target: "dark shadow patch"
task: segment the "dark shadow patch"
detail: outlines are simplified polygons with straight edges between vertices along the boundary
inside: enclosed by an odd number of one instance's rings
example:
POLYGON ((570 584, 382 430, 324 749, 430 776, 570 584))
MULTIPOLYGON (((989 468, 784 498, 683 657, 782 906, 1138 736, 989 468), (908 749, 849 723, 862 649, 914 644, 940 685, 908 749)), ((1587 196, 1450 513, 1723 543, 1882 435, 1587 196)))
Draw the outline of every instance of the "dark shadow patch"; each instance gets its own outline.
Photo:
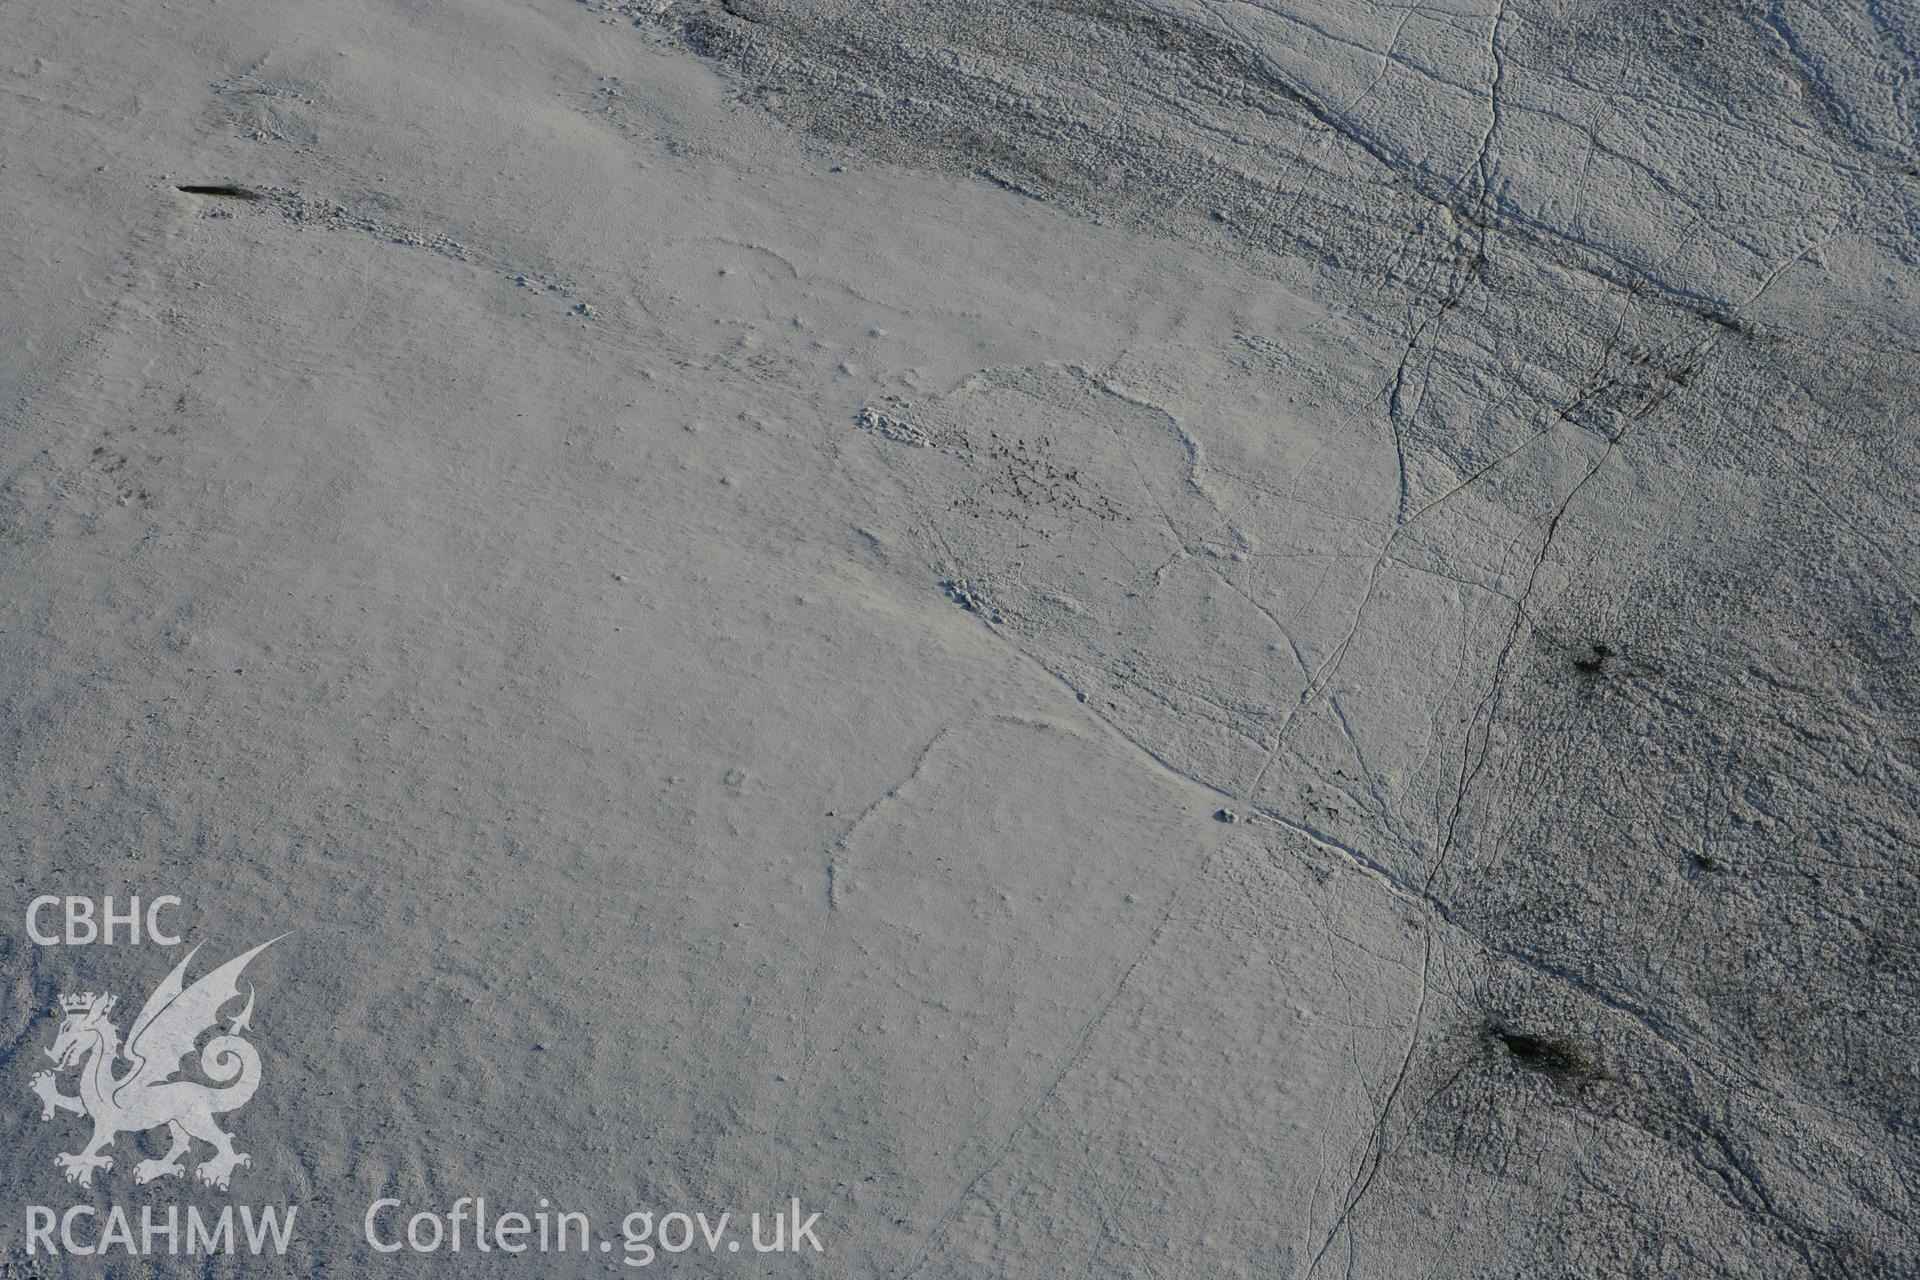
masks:
POLYGON ((1573 658, 1573 664, 1579 671, 1591 675, 1596 675, 1600 673, 1614 654, 1614 650, 1606 644, 1597 642, 1590 645, 1588 654, 1573 658))
POLYGON ((1532 1035, 1507 1028, 1497 1023, 1490 1023, 1487 1029, 1493 1040, 1502 1046, 1519 1068, 1562 1080, 1602 1080, 1608 1078, 1593 1055, 1585 1049, 1569 1041, 1532 1035))
POLYGON ((260 193, 239 186, 224 184, 180 184, 175 188, 182 193, 200 196, 251 201, 264 198, 260 193))

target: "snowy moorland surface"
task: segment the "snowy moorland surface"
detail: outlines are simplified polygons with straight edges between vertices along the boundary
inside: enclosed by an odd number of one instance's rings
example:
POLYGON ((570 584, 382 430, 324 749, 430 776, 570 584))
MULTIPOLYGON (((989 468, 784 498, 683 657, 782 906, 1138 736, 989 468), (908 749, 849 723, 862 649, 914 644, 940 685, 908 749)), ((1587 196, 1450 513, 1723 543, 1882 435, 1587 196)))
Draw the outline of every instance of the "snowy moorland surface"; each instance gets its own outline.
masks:
MULTIPOLYGON (((128 1261, 114 1274, 499 1274, 501 1257, 382 1258, 360 1240, 366 1204, 636 1207, 823 1209, 820 1256, 660 1259, 674 1274, 887 1277, 1913 1276, 1920 1263, 1920 713, 1915 630, 1920 573, 1920 13, 1896 0, 1435 0, 158 1, 18 0, 1 8, 0 679, 7 835, 0 1276, 98 1275, 98 1260, 25 1255, 22 1205, 298 1202, 300 1235, 285 1258, 128 1261), (210 961, 288 933, 248 971, 265 1083, 230 1124, 254 1159, 228 1191, 134 1177, 134 1136, 87 1190, 61 1177, 80 1122, 43 1123, 29 1089, 70 991, 114 989, 130 1013, 183 951, 34 944, 25 909, 39 895, 182 897, 175 921, 210 961)), ((618 1256, 519 1260, 520 1274, 621 1274, 618 1256)))

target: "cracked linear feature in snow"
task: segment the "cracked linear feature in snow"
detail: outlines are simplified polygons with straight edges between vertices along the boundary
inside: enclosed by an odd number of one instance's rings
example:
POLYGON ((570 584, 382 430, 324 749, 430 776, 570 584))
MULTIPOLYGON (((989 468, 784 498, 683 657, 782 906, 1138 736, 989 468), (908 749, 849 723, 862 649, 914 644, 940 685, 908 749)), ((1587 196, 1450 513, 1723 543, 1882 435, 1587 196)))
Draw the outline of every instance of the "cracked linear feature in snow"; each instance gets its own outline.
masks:
MULTIPOLYGON (((356 1214, 377 1194, 566 1195, 604 1216, 637 1203, 823 1205, 832 1275, 1905 1276, 1917 1258, 1920 705, 1914 650, 1920 494, 1920 23, 1901 5, 1132 0, 485 0, 455 12, 346 0, 205 14, 10 12, 4 189, 30 225, 1 277, 9 391, 0 501, 18 891, 166 892, 205 883, 194 928, 290 937, 272 1043, 278 1080, 245 1113, 259 1179, 306 1197, 299 1270, 353 1268, 356 1214), (321 1117, 306 1099, 378 1096, 382 1116, 321 1117)), ((24 1062, 49 995, 90 978, 88 956, 0 949, 24 1062)), ((22 1105, 0 1181, 54 1204, 60 1177, 22 1105)))

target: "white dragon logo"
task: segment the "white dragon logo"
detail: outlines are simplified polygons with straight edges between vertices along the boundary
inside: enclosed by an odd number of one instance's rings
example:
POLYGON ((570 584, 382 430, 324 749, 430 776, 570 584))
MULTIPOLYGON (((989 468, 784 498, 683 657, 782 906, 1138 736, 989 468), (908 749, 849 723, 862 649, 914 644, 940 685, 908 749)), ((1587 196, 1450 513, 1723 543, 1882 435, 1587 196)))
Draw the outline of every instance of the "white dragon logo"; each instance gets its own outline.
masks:
POLYGON ((80 1152, 55 1157, 69 1181, 90 1187, 94 1171, 112 1169, 110 1150, 119 1134, 168 1127, 172 1145, 162 1158, 141 1160, 135 1167, 136 1181, 143 1184, 165 1176, 184 1176, 183 1160, 194 1138, 215 1148, 212 1155, 197 1162, 196 1180, 225 1191, 236 1166, 251 1165, 251 1157, 233 1149, 234 1135, 221 1129, 214 1116, 238 1109, 251 1099, 261 1079, 260 1055, 240 1034, 250 1027, 254 995, 249 985, 245 1008, 199 1052, 199 1068, 212 1084, 174 1078, 204 1032, 217 1026, 221 1008, 240 995, 238 979, 245 966, 278 937, 235 958, 186 987, 183 974, 199 947, 190 951, 152 994, 131 1027, 124 1050, 109 1015, 118 999, 110 995, 63 995, 60 1002, 64 1017, 48 1055, 62 1072, 81 1066, 78 1095, 59 1093, 55 1071, 35 1073, 29 1087, 43 1100, 42 1120, 52 1119, 58 1110, 87 1116, 95 1123, 92 1137, 80 1152), (123 1056, 132 1066, 116 1077, 115 1064, 123 1056))

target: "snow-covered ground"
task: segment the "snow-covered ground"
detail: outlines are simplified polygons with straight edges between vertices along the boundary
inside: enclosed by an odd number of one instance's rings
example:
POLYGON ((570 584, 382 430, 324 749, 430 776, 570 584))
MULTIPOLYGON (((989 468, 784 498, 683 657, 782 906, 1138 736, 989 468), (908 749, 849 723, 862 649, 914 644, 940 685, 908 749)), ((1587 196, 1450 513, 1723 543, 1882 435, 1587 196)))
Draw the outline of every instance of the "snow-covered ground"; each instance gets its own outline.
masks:
POLYGON ((1920 573, 1920 16, 1907 4, 1281 0, 557 0, 15 3, 0 10, 0 379, 0 806, 14 852, 1 939, 0 1276, 98 1275, 102 1259, 31 1247, 31 1207, 298 1205, 285 1256, 111 1258, 112 1275, 628 1274, 633 1255, 380 1254, 363 1237, 370 1203, 443 1213, 463 1195, 506 1209, 819 1211, 822 1252, 661 1255, 655 1271, 736 1276, 1905 1276, 1920 1265, 1920 706, 1915 629, 1920 573), (129 1134, 83 1188, 56 1164, 89 1130, 29 1092, 74 992, 114 991, 118 1033, 193 943, 193 976, 283 933, 245 972, 263 1083, 224 1123, 252 1158, 225 1189, 134 1173, 166 1140, 129 1134), (30 902, 173 895, 181 947, 40 945, 27 931, 30 902))

